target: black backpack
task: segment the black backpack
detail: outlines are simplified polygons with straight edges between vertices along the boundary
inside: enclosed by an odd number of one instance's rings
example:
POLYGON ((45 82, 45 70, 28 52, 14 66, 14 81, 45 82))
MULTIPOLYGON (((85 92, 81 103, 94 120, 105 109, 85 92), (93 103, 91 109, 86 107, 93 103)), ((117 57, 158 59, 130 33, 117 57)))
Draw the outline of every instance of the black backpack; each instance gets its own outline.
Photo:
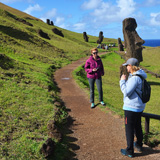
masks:
POLYGON ((136 76, 139 76, 142 80, 142 96, 139 95, 138 92, 136 92, 142 100, 143 103, 147 103, 150 99, 151 93, 151 89, 150 84, 145 80, 147 79, 145 79, 140 75, 136 74, 136 76))

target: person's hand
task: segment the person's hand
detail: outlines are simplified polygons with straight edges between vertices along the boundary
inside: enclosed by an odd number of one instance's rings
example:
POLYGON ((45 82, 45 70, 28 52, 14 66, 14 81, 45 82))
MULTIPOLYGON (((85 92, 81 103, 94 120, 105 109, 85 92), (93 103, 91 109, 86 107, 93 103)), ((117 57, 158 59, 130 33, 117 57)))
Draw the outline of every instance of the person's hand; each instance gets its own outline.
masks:
POLYGON ((121 80, 126 80, 126 75, 123 74, 121 77, 121 80))
POLYGON ((93 72, 96 72, 97 70, 97 68, 95 68, 94 67, 93 72))

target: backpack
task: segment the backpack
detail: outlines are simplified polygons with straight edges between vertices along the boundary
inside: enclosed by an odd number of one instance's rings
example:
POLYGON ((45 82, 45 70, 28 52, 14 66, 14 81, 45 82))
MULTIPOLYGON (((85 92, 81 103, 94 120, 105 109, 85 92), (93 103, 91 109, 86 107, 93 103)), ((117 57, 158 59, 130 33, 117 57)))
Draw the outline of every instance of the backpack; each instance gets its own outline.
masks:
POLYGON ((150 99, 151 93, 151 89, 150 84, 145 80, 147 79, 145 79, 140 75, 136 74, 136 76, 139 76, 141 78, 142 82, 142 96, 139 95, 138 92, 136 92, 142 100, 143 103, 147 103, 150 99))

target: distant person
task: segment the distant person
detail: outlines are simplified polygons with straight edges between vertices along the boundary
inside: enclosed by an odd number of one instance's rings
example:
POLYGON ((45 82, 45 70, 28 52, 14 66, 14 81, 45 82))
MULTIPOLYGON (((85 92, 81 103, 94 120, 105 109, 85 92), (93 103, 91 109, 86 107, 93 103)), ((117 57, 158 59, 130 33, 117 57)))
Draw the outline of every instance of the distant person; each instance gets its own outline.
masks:
POLYGON ((108 45, 105 45, 105 49, 108 50, 109 49, 108 45))
POLYGON ((98 43, 97 48, 101 48, 101 44, 99 44, 98 43))
POLYGON ((138 66, 139 63, 137 59, 135 58, 129 58, 126 63, 123 64, 123 66, 126 66, 129 73, 129 76, 127 81, 126 79, 126 75, 123 74, 120 79, 120 88, 123 94, 123 103, 124 101, 123 108, 125 116, 125 128, 127 144, 127 148, 125 149, 121 149, 121 154, 129 157, 133 157, 134 155, 134 149, 135 147, 138 151, 142 152, 142 148, 143 142, 142 144, 143 138, 143 136, 141 122, 141 115, 145 108, 145 103, 143 103, 140 97, 142 94, 141 87, 142 89, 142 81, 140 77, 135 75, 137 74, 143 77, 143 78, 147 78, 147 74, 141 69, 138 66), (134 132, 138 141, 134 142, 134 132))
POLYGON ((113 42, 112 47, 115 47, 115 43, 114 44, 113 42))
POLYGON ((85 70, 87 73, 87 77, 89 82, 90 90, 90 96, 91 108, 94 108, 95 107, 94 98, 94 85, 96 81, 96 83, 99 95, 99 100, 102 105, 105 106, 105 102, 104 104, 103 99, 102 80, 102 76, 104 75, 104 71, 103 64, 100 57, 98 55, 98 50, 97 48, 93 48, 92 50, 91 48, 91 54, 90 58, 86 61, 85 66, 85 70))

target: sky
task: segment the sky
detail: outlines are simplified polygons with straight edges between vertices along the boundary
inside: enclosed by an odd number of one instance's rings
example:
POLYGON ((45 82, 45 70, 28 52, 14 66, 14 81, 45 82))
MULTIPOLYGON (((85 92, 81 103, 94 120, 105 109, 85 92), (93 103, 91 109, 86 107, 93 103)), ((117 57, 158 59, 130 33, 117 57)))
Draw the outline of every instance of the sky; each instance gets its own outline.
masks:
POLYGON ((80 33, 86 32, 88 35, 99 36, 99 32, 102 31, 105 38, 116 38, 114 39, 121 38, 123 41, 122 23, 125 18, 135 18, 137 25, 136 31, 142 39, 160 39, 160 0, 0 0, 4 4, 19 10, 27 13, 46 22, 46 19, 50 19, 50 21, 53 21, 54 25, 68 30, 80 33))

